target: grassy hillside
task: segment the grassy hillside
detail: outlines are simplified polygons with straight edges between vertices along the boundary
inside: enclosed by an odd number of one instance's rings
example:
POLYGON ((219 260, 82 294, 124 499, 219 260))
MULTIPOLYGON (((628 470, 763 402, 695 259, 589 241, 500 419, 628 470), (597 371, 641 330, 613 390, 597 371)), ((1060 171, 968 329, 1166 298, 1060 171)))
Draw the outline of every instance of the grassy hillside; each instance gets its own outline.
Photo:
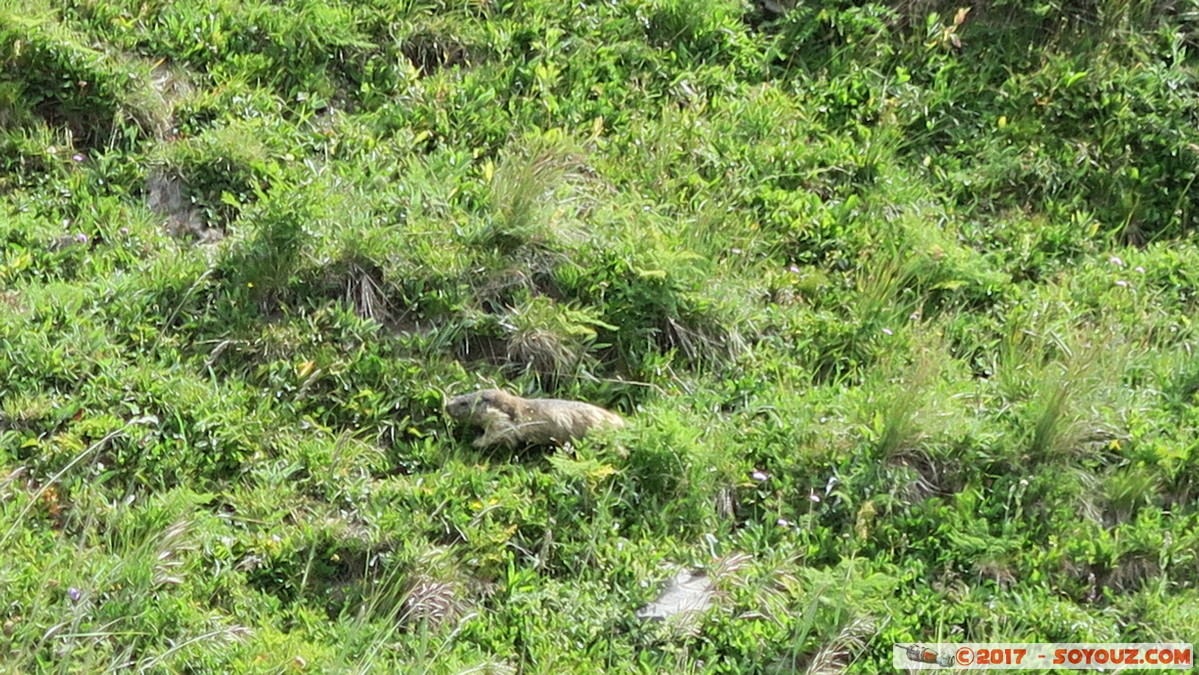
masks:
POLYGON ((1189 641, 1199 634, 1199 365, 1196 359, 1199 1, 1085 0, 987 3, 683 0, 566 3, 549 0, 65 0, 0 4, 0 664, 6 672, 288 673, 293 672, 890 672, 891 643, 947 641, 1189 641), (486 386, 597 403, 623 413, 629 427, 564 449, 480 450, 443 414, 444 397, 486 386), (681 569, 705 570, 717 590, 715 608, 691 625, 635 617, 681 569))

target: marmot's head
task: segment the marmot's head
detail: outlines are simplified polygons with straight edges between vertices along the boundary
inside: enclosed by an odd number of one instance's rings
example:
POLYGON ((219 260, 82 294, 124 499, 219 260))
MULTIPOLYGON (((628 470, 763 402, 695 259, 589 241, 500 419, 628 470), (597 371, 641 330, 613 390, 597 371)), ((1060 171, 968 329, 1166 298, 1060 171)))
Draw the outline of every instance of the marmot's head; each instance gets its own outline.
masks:
POLYGON ((484 390, 452 397, 447 403, 447 412, 452 418, 470 421, 478 418, 478 413, 495 406, 497 402, 497 390, 484 390))
POLYGON ((448 400, 446 408, 448 414, 452 417, 458 419, 463 419, 469 416, 478 403, 479 397, 479 391, 474 393, 459 395, 452 397, 448 400))

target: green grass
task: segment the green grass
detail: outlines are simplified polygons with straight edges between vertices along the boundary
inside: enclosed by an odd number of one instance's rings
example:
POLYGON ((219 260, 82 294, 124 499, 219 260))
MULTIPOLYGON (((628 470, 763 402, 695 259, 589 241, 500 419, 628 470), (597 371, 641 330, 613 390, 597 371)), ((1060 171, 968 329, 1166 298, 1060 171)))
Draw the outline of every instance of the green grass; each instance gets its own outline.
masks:
POLYGON ((545 2, 280 2, 79 0, 0 9, 0 550, 0 647, 4 672, 889 672, 892 642, 1183 641, 1198 633, 1199 370, 1194 363, 1199 254, 1193 226, 1199 153, 1195 2, 995 3, 966 12, 942 3, 545 2), (622 412, 631 425, 563 449, 479 450, 442 412, 446 396, 495 385, 526 395, 584 399, 622 412), (697 622, 645 623, 634 617, 683 566, 705 570, 718 589, 716 606, 697 622))

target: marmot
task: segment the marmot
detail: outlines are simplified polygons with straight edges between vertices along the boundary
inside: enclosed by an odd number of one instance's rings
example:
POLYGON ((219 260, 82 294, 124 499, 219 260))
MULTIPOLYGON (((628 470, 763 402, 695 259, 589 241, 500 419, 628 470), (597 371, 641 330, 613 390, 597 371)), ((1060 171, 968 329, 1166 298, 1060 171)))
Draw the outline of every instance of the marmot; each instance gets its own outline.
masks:
POLYGON ((624 426, 624 420, 616 414, 588 403, 557 399, 526 399, 495 388, 452 397, 447 404, 447 411, 451 417, 483 428, 484 434, 472 443, 479 448, 500 444, 512 448, 518 445, 560 445, 574 438, 579 438, 595 427, 618 428, 624 426))

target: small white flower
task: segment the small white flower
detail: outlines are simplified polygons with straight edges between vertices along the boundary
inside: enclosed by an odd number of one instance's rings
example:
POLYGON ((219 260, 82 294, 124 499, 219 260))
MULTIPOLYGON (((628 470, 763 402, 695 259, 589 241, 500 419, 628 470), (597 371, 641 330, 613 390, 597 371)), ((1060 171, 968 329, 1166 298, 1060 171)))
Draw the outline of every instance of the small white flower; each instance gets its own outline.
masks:
POLYGON ((1123 280, 1116 280, 1115 285, 1122 287, 1128 287, 1129 285, 1127 281, 1123 280))
POLYGON ((784 518, 777 518, 776 524, 781 527, 788 527, 792 524, 784 518))
POLYGON ((816 493, 812 492, 809 496, 809 500, 815 503, 819 503, 821 502, 821 498, 816 493))
POLYGON ((1145 270, 1142 266, 1138 266, 1134 268, 1135 271, 1141 274, 1145 274, 1145 270))
POLYGON ((770 477, 767 473, 761 470, 756 469, 751 473, 751 477, 755 480, 761 482, 766 480, 770 477))
POLYGON ((885 334, 889 336, 894 334, 892 330, 887 328, 883 328, 882 331, 885 334))
POLYGON ((1118 257, 1113 256, 1109 259, 1109 263, 1110 263, 1116 266, 1120 266, 1120 267, 1124 266, 1124 261, 1118 257))

